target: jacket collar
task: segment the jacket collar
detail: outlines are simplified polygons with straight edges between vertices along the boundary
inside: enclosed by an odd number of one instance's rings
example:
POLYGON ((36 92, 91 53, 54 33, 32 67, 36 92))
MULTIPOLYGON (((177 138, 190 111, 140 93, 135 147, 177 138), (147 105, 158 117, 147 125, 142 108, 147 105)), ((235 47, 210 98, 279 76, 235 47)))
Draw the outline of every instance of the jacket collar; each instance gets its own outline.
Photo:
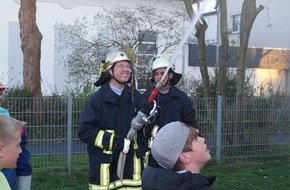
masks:
POLYGON ((102 86, 103 94, 103 98, 105 102, 109 102, 117 104, 119 104, 120 97, 122 101, 123 102, 127 100, 127 99, 131 97, 131 91, 129 86, 125 85, 125 87, 121 95, 122 96, 120 96, 113 92, 111 88, 110 87, 109 82, 107 82, 103 85, 102 86))

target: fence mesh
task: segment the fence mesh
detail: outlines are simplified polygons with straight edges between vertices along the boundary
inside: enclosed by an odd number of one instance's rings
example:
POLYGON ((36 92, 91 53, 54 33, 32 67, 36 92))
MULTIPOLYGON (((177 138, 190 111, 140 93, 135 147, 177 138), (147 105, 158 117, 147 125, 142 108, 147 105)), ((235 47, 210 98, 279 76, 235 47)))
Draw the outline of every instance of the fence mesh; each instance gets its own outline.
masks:
MULTIPOLYGON (((290 155, 290 98, 260 98, 232 99, 226 98, 222 100, 222 110, 217 110, 217 98, 205 99, 207 98, 194 98, 193 102, 196 112, 196 117, 199 129, 206 138, 206 142, 211 150, 212 157, 216 158, 216 151, 220 150, 221 159, 231 158, 258 157, 290 155), (217 136, 220 130, 217 130, 218 122, 218 111, 222 112, 221 125, 221 147, 217 150, 217 136)), ((26 130, 28 142, 27 146, 31 154, 31 161, 34 169, 57 168, 65 168, 69 167, 76 168, 83 167, 88 165, 88 160, 86 152, 86 145, 77 138, 77 125, 80 113, 86 100, 81 98, 72 98, 71 102, 68 97, 19 98, 6 98, 4 106, 10 111, 10 116, 27 122, 26 130)))

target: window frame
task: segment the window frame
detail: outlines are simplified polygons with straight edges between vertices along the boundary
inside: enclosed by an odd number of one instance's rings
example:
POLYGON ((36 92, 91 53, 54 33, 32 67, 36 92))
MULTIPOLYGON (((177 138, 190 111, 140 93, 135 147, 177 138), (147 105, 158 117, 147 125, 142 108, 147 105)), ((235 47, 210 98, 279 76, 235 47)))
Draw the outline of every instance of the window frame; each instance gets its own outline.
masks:
POLYGON ((237 15, 232 15, 231 18, 232 24, 231 28, 232 26, 232 33, 239 33, 240 31, 240 23, 241 15, 239 14, 235 14, 237 15))

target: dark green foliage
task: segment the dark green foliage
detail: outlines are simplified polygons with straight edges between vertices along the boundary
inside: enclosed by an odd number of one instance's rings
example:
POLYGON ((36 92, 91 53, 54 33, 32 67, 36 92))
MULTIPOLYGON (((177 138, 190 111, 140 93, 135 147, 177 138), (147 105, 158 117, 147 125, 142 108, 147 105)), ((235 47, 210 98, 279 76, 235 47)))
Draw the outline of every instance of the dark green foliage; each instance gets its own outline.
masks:
POLYGON ((67 88, 65 92, 63 92, 62 96, 72 96, 74 98, 83 98, 87 99, 90 95, 96 91, 96 87, 93 84, 87 83, 83 85, 79 88, 75 89, 71 89, 67 88))
MULTIPOLYGON (((224 83, 225 89, 225 93, 224 97, 234 98, 236 95, 236 86, 237 76, 235 72, 229 71, 227 73, 226 80, 224 83)), ((194 84, 195 88, 193 93, 191 93, 192 96, 197 97, 204 97, 204 91, 203 86, 201 80, 195 80, 191 77, 186 77, 188 78, 186 82, 182 84, 184 85, 188 85, 182 88, 186 89, 184 90, 192 88, 192 84, 194 84)), ((216 97, 219 95, 217 94, 218 88, 218 68, 216 67, 215 66, 214 71, 210 77, 210 81, 211 97, 216 97)), ((246 97, 250 97, 254 96, 255 90, 252 84, 250 84, 250 78, 247 78, 246 83, 246 97)))
POLYGON ((6 89, 6 97, 32 97, 32 93, 27 89, 25 89, 22 87, 17 86, 13 88, 10 88, 6 89))

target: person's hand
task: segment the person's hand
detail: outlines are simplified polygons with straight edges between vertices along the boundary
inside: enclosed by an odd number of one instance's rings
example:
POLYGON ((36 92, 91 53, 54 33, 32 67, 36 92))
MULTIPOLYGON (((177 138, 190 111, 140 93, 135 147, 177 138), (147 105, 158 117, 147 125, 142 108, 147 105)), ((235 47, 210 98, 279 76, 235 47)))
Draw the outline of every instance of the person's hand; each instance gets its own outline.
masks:
POLYGON ((151 111, 152 110, 153 110, 155 106, 155 102, 154 101, 152 102, 146 102, 142 107, 140 111, 144 113, 145 114, 147 115, 145 116, 149 116, 151 111))
POLYGON ((124 141, 123 153, 127 154, 129 152, 130 146, 131 141, 125 138, 124 141))
POLYGON ((151 135, 154 139, 158 131, 159 127, 156 125, 155 124, 151 132, 151 135))
POLYGON ((121 151, 125 153, 126 155, 129 152, 130 146, 131 141, 129 139, 123 138, 119 136, 116 135, 114 141, 115 145, 114 147, 114 151, 120 152, 121 151))

